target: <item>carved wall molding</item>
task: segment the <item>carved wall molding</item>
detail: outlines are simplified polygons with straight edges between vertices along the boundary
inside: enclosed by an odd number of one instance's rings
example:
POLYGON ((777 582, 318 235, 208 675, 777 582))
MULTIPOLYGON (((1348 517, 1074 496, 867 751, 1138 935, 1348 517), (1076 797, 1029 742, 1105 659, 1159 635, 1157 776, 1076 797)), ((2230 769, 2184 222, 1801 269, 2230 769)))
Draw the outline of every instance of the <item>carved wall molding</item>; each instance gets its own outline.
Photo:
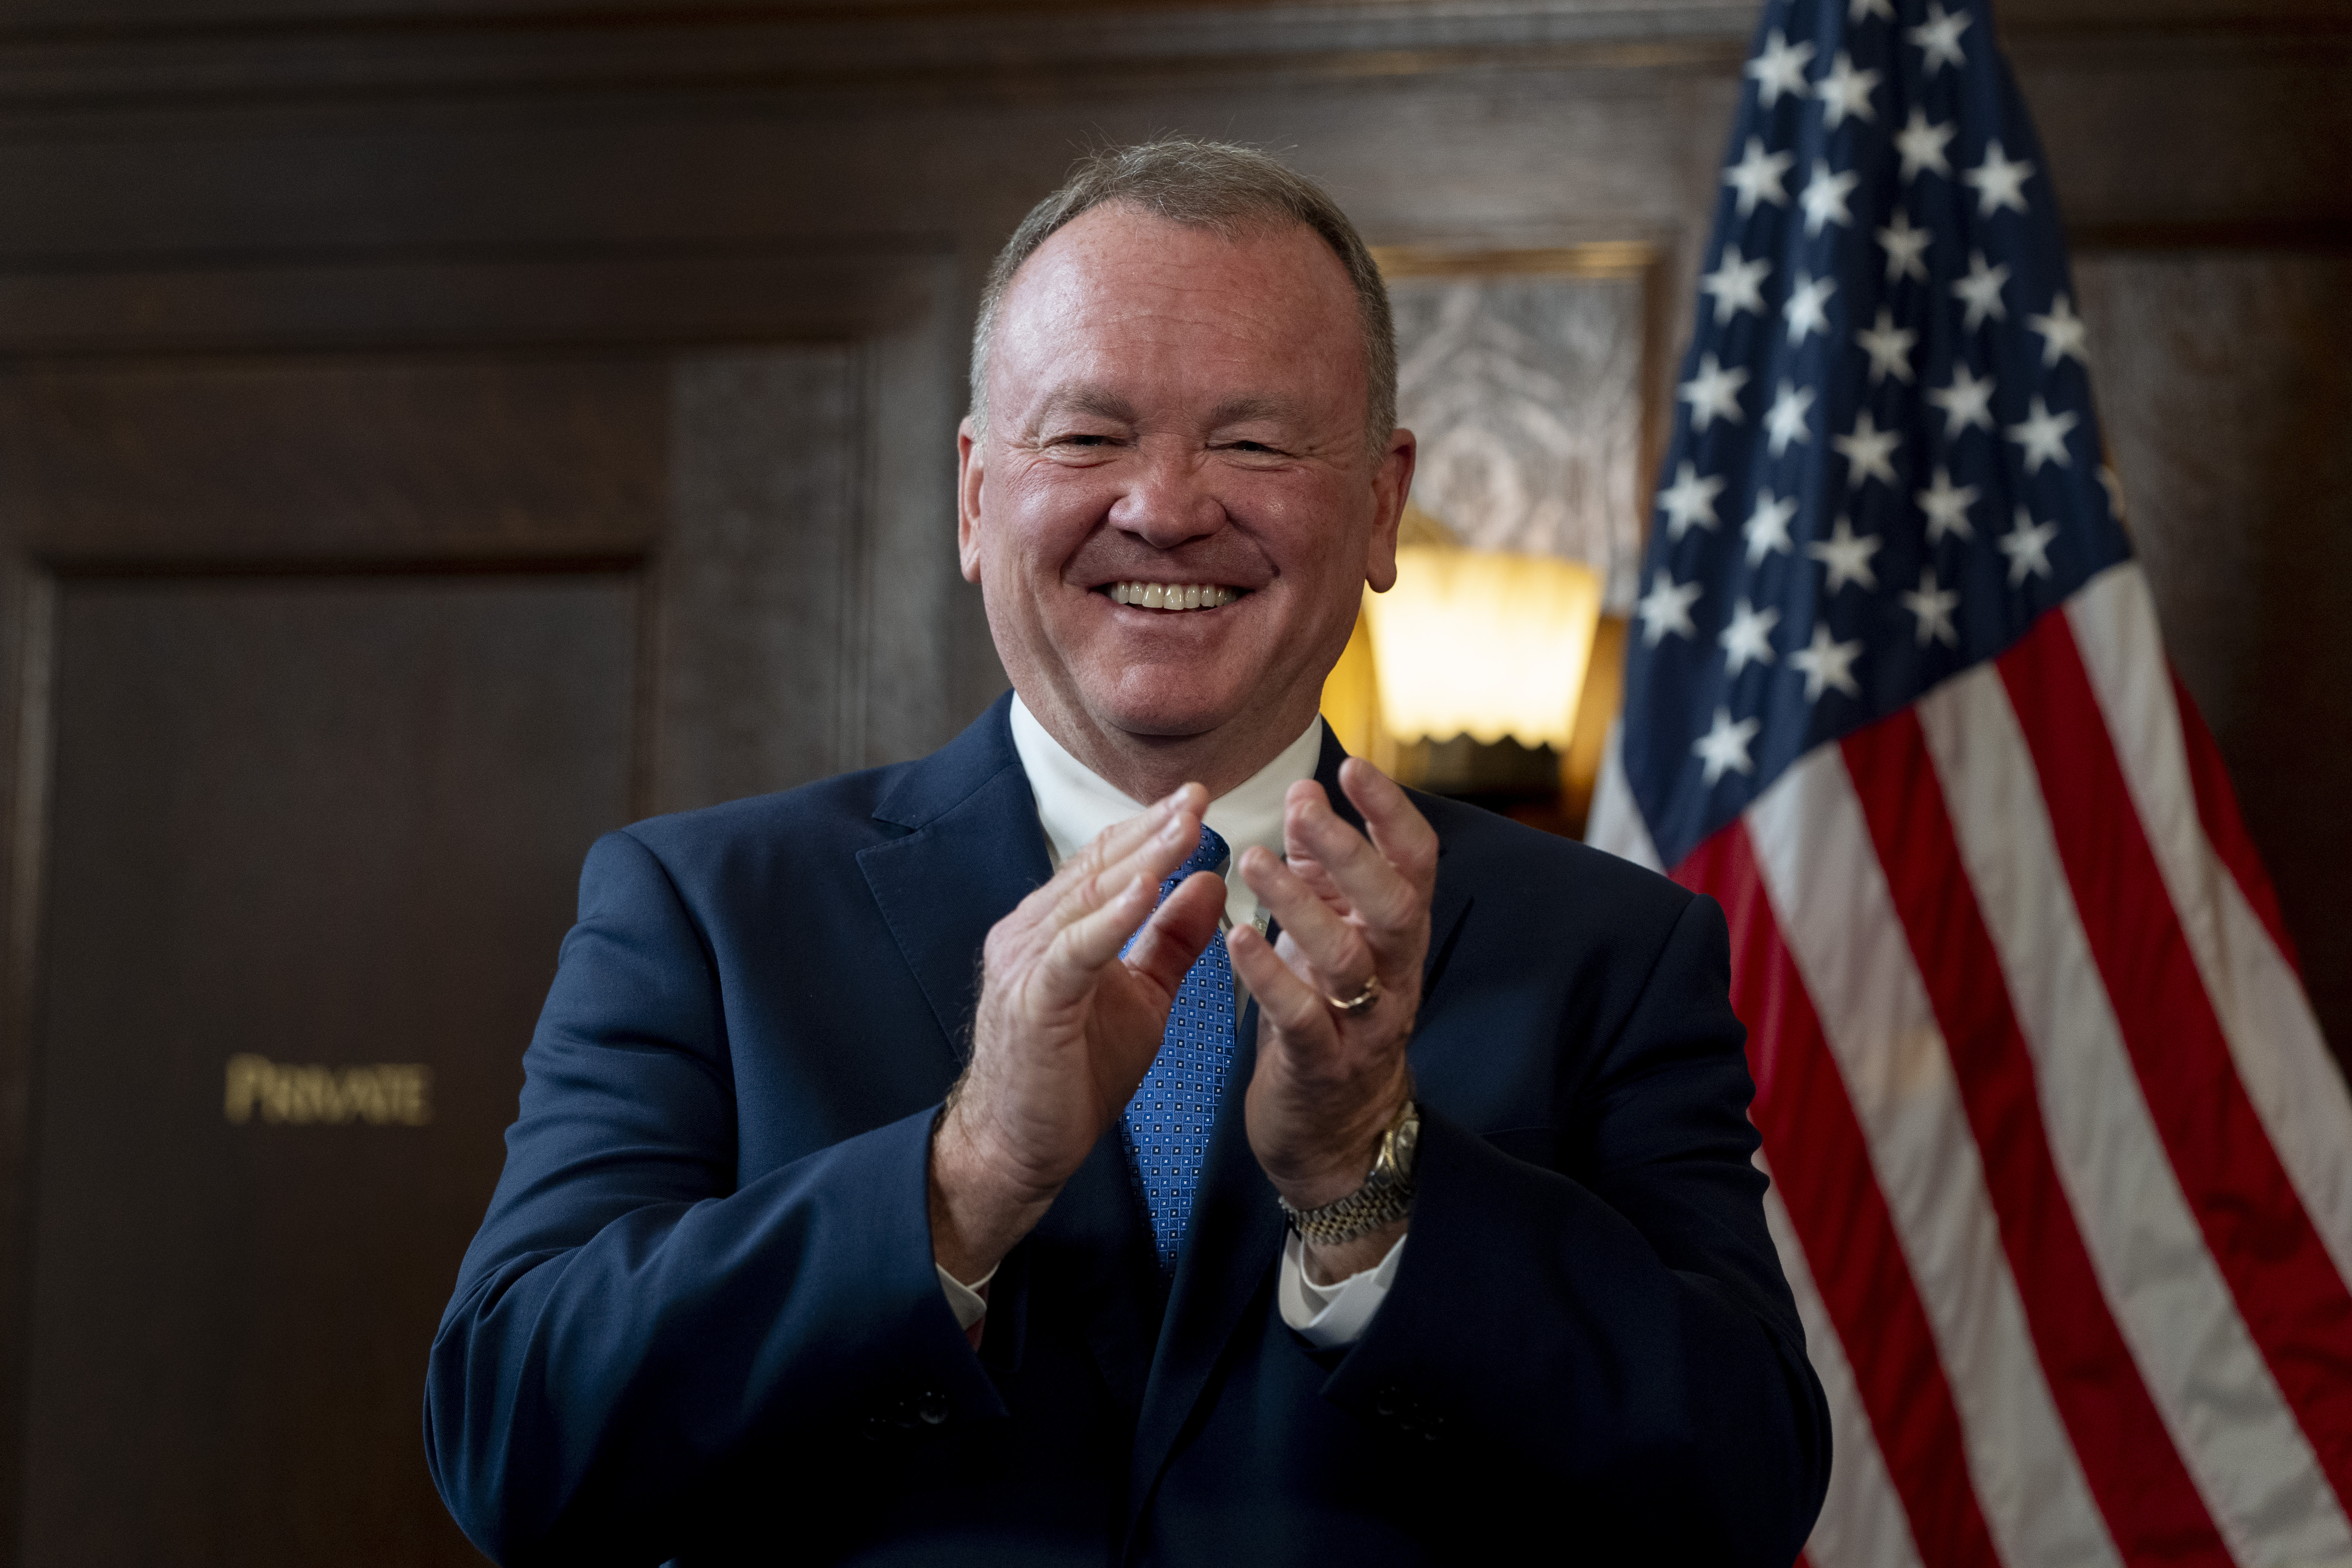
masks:
MULTIPOLYGON (((92 7, 26 6, 34 20, 0 29, 0 113, 283 100, 337 104, 384 99, 462 100, 518 94, 900 90, 982 96, 1086 79, 1148 81, 1234 76, 1387 77, 1538 69, 1731 69, 1741 57, 1758 14, 1752 0, 1349 0, 1346 3, 1173 3, 699 6, 654 5, 485 7, 421 5, 162 7, 119 0, 92 7)), ((2177 0, 2140 6, 2112 0, 2027 0, 2005 9, 2003 27, 2025 58, 2127 43, 2137 51, 2352 47, 2352 13, 2312 0, 2177 0)))

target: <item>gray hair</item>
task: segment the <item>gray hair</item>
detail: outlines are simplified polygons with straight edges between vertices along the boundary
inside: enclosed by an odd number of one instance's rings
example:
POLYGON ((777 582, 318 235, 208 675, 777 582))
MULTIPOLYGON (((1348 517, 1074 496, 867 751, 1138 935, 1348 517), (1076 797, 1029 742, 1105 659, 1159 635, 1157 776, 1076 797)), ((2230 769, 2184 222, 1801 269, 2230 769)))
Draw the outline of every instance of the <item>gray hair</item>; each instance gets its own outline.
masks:
POLYGON ((1092 208, 1115 202, 1129 205, 1170 223, 1216 232, 1229 240, 1290 222, 1304 226, 1322 238, 1344 265, 1357 298, 1368 379, 1367 458, 1377 462, 1395 425, 1397 358, 1390 300, 1377 265, 1352 223, 1321 187, 1261 151, 1230 143, 1171 137, 1128 147, 1102 149, 1080 160, 1063 186, 1032 209, 999 252, 986 279, 974 332, 970 372, 970 416, 976 429, 985 432, 988 416, 986 384, 993 333, 1003 298, 1019 268, 1052 235, 1092 208))

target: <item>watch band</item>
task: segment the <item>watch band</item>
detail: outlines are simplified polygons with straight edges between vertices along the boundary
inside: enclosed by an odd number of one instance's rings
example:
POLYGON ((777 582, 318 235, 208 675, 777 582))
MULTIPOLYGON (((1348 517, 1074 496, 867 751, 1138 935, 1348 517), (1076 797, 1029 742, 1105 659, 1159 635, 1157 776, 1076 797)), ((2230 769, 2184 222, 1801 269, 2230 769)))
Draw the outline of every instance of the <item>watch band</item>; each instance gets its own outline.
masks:
POLYGON ((1356 1239, 1407 1215, 1414 1194, 1413 1169, 1419 1126, 1418 1107, 1409 1100, 1385 1131, 1378 1155, 1363 1184, 1348 1195, 1312 1209, 1300 1210, 1277 1194, 1277 1200, 1289 1224, 1306 1241, 1323 1246, 1334 1246, 1356 1239))

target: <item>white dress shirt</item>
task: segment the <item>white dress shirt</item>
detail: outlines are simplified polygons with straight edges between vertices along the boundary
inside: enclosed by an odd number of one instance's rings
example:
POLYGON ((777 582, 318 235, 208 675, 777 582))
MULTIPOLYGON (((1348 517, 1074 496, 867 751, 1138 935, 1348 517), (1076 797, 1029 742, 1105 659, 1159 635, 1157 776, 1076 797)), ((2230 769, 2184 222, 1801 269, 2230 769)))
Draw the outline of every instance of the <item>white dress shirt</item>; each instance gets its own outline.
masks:
MULTIPOLYGON (((1012 738, 1030 783, 1053 863, 1056 868, 1106 828, 1147 809, 1091 772, 1049 734, 1016 695, 1010 710, 1012 738)), ((1282 1258, 1276 1298, 1286 1324, 1320 1349, 1347 1344, 1360 1337, 1391 1286, 1405 1238, 1401 1237, 1378 1265, 1329 1286, 1319 1285, 1306 1278, 1301 1238, 1289 1232, 1282 1258)), ((1318 716, 1301 735, 1251 778, 1209 804, 1204 822, 1223 838, 1235 859, 1248 846, 1261 845, 1278 856, 1283 852, 1284 802, 1291 784, 1314 777, 1321 752, 1322 723, 1318 716)), ((941 1269, 939 1278, 960 1322, 969 1331, 987 1311, 982 1291, 994 1274, 966 1286, 941 1269)), ((1244 923, 1266 926, 1256 896, 1228 863, 1224 930, 1244 923)), ((1246 1005, 1246 994, 1236 973, 1236 1006, 1246 1005)))

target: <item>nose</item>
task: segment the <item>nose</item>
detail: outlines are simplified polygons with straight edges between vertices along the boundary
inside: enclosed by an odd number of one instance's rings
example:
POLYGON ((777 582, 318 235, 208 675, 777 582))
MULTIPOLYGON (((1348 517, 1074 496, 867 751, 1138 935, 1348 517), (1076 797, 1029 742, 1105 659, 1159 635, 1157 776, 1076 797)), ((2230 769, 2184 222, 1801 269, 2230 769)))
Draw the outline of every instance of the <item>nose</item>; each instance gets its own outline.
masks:
POLYGON ((1225 508, 1214 491, 1211 472, 1182 442, 1145 443, 1138 462, 1125 466, 1125 484, 1108 511, 1108 521, 1157 549, 1169 550, 1215 532, 1226 524, 1225 508))

